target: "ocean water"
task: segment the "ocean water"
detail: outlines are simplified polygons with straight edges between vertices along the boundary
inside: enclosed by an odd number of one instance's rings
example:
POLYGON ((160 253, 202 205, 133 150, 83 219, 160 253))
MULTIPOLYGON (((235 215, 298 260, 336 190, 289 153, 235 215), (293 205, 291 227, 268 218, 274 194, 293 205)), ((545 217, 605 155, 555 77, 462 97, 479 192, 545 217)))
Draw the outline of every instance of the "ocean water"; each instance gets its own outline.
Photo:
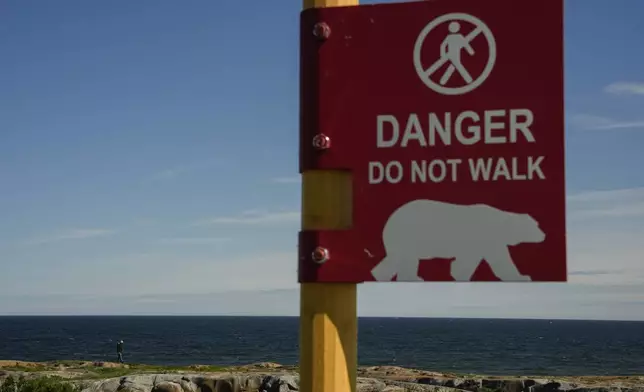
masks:
MULTIPOLYGON (((359 322, 359 365, 394 365, 441 371, 494 374, 565 375, 623 375, 644 374, 644 322, 459 319, 361 318, 359 322)), ((177 365, 200 364, 245 364, 262 361, 295 364, 298 358, 298 319, 293 317, 31 317, 10 317, 0 317, 0 359, 39 361, 64 359, 115 360, 115 343, 118 338, 125 341, 124 360, 139 363, 177 365)))

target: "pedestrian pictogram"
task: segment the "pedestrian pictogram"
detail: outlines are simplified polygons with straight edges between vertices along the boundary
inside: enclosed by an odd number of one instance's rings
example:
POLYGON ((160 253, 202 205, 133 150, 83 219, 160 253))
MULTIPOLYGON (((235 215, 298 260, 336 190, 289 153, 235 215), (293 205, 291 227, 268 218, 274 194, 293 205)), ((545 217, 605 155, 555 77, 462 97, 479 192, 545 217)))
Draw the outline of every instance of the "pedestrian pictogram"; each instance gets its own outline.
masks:
POLYGON ((414 65, 419 77, 428 87, 437 92, 446 95, 457 95, 469 92, 481 85, 491 73, 496 59, 496 45, 494 37, 490 29, 479 19, 471 15, 463 13, 450 13, 436 18, 426 25, 419 35, 415 43, 413 55, 414 65), (484 69, 475 79, 463 64, 462 59, 464 50, 468 56, 476 56, 478 51, 471 45, 472 41, 481 34, 485 37, 488 49, 487 54, 488 58, 484 69), (425 41, 429 34, 444 23, 448 23, 448 33, 437 50, 437 59, 426 69, 421 59, 423 51, 430 48, 424 48, 425 41), (455 73, 459 74, 466 84, 458 87, 450 87, 446 86, 455 73), (475 28, 465 36, 462 32, 464 25, 468 23, 475 28), (448 63, 447 67, 442 73, 438 72, 448 63), (442 74, 438 79, 436 74, 442 74))

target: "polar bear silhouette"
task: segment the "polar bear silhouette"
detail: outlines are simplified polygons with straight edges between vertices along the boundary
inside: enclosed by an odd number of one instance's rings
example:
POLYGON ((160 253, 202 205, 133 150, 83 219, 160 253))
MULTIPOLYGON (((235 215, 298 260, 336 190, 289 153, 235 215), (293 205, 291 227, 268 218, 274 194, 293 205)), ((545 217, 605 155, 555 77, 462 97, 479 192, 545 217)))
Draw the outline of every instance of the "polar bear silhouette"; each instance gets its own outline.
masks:
POLYGON ((420 199, 409 202, 400 207, 390 216, 383 229, 382 238, 387 255, 371 271, 376 281, 389 281, 396 275, 398 281, 423 281, 418 275, 420 259, 443 258, 455 258, 451 265, 451 276, 457 281, 469 281, 483 259, 487 261, 496 276, 503 281, 531 281, 530 277, 519 273, 511 257, 508 247, 522 243, 538 243, 544 241, 545 235, 534 218, 527 214, 508 212, 483 204, 462 205, 430 200, 420 199))

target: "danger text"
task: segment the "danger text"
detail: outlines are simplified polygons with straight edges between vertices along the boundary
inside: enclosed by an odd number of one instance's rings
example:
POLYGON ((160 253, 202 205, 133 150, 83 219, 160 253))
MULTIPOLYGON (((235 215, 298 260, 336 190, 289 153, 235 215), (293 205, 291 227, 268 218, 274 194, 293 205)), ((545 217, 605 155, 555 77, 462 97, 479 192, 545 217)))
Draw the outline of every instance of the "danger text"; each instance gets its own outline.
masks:
MULTIPOLYGON (((376 148, 392 148, 450 146, 454 145, 495 144, 536 143, 531 127, 534 121, 533 112, 528 109, 499 109, 480 112, 468 111, 457 113, 430 113, 422 115, 412 113, 402 119, 392 115, 378 115, 376 119, 376 148)), ((402 182, 423 183, 457 182, 465 178, 475 182, 482 181, 526 181, 547 179, 543 169, 544 156, 483 156, 475 158, 418 159, 406 161, 371 161, 368 168, 370 184, 390 183, 394 184, 402 182)))

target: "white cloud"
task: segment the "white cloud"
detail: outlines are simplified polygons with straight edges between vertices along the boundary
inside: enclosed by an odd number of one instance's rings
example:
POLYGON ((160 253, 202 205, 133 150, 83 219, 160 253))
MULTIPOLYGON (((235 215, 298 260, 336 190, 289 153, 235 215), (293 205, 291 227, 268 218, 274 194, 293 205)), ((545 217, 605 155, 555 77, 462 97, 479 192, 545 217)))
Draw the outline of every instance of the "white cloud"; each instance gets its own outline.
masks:
POLYGON ((294 176, 290 177, 278 177, 271 179, 272 182, 286 184, 300 183, 301 181, 301 176, 294 176))
POLYGON ((644 200, 644 187, 635 187, 633 188, 612 189, 606 190, 594 190, 575 193, 568 196, 567 199, 570 202, 616 201, 637 200, 644 200))
POLYGON ((135 297, 133 301, 139 304, 173 304, 179 302, 175 299, 169 298, 157 298, 153 296, 145 296, 141 297, 135 297))
MULTIPOLYGON (((89 260, 78 259, 56 265, 46 269, 28 269, 16 270, 0 275, 0 297, 10 295, 51 295, 80 296, 91 295, 100 297, 127 296, 173 296, 187 294, 203 295, 211 293, 223 293, 233 291, 250 291, 282 289, 292 289, 297 287, 297 257, 295 246, 291 252, 264 252, 256 250, 243 254, 228 256, 223 255, 208 257, 185 252, 170 253, 160 250, 154 252, 126 254, 111 258, 97 256, 89 260), (114 282, 118 282, 118 287, 115 291, 114 282)), ((0 298, 0 313, 2 313, 2 302, 0 298)))
MULTIPOLYGON (((644 246, 637 244, 634 238, 627 241, 618 240, 612 242, 609 235, 596 235, 569 241, 569 282, 581 285, 597 287, 608 286, 639 285, 642 289, 640 293, 644 299, 644 265, 642 265, 642 257, 644 250, 644 246), (594 241, 605 241, 598 243, 601 245, 590 246, 580 243, 580 241, 587 241, 594 237, 594 241)), ((640 235, 644 234, 643 230, 640 235)))
POLYGON ((63 230, 48 236, 33 239, 28 241, 29 244, 39 244, 63 241, 68 240, 78 240, 108 236, 114 234, 115 230, 100 228, 85 228, 83 229, 73 229, 63 230))
POLYGON ((367 316, 452 317, 557 318, 572 319, 644 319, 644 304, 639 306, 639 312, 629 305, 633 298, 642 298, 643 291, 641 286, 602 286, 580 285, 571 282, 552 284, 529 283, 495 284, 471 283, 458 284, 448 283, 428 285, 424 284, 367 284, 359 288, 359 314, 367 316))
MULTIPOLYGON (((248 315, 298 315, 297 251, 269 253, 258 251, 234 258, 210 259, 172 256, 163 253, 131 256, 74 266, 73 271, 57 270, 47 280, 38 279, 37 271, 12 288, 2 284, 0 294, 0 313, 79 314, 225 314, 248 315), (114 291, 113 281, 119 281, 119 291, 114 291), (35 295, 44 292, 58 295, 35 295)), ((601 222, 594 230, 576 230, 569 234, 569 283, 563 283, 404 283, 367 283, 359 286, 359 312, 360 316, 507 317, 621 319, 644 319, 644 305, 633 304, 644 298, 643 229, 638 233, 603 230, 601 222)))
POLYGON ((570 115, 568 119, 571 125, 575 128, 586 130, 609 130, 632 129, 644 129, 644 120, 626 121, 619 121, 606 117, 584 114, 578 114, 574 115, 570 115))
POLYGON ((620 95, 627 95, 625 94, 634 95, 644 95, 644 82, 615 82, 605 87, 604 91, 611 94, 620 95))
MULTIPOLYGON (((210 253, 165 252, 155 249, 112 258, 92 259, 91 263, 74 261, 45 270, 36 268, 17 271, 7 270, 0 278, 0 313, 81 314, 226 314, 249 315, 297 315, 299 303, 297 276, 297 255, 295 246, 290 251, 268 252, 258 248, 241 255, 207 257, 210 253), (119 291, 114 290, 113 281, 119 281, 119 291)), ((567 225, 569 283, 429 283, 425 284, 397 283, 367 283, 359 286, 359 315, 364 316, 507 317, 620 319, 644 319, 644 225, 641 220, 626 224, 627 220, 600 218, 567 225)), ((644 187, 626 189, 596 190, 573 193, 568 197, 568 209, 572 215, 614 208, 634 207, 644 199, 644 187)), ((223 219, 223 222, 266 223, 299 219, 299 212, 272 213, 257 211, 248 211, 235 217, 223 219)), ((217 237, 168 238, 180 242, 218 241, 217 237)))
POLYGON ((591 218, 644 217, 644 187, 631 188, 582 192, 568 196, 568 208, 571 218, 591 218))
POLYGON ((613 217, 637 217, 639 216, 644 217, 644 200, 639 202, 635 202, 624 205, 609 205, 592 209, 583 210, 576 212, 576 217, 600 217, 604 218, 613 217))
POLYGON ((644 186, 620 189, 587 191, 571 194, 567 199, 568 219, 568 237, 570 269, 570 280, 585 285, 641 285, 642 291, 639 295, 644 296, 644 245, 641 240, 644 236, 644 186))
POLYGON ((300 219, 301 215, 300 211, 290 211, 270 212, 255 210, 249 210, 235 216, 219 217, 204 220, 194 223, 197 225, 224 225, 228 224, 237 225, 255 225, 274 224, 298 222, 300 219))

